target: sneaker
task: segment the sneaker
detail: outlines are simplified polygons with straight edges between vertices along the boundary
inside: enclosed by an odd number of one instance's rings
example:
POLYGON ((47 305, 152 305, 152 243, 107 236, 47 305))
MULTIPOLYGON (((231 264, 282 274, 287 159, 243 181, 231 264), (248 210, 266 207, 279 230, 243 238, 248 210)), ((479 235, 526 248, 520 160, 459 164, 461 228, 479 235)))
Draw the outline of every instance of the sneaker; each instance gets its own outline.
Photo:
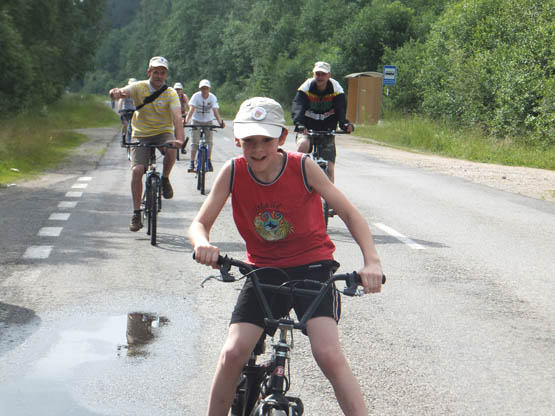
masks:
POLYGON ((208 167, 207 171, 210 172, 214 171, 213 170, 213 168, 210 158, 208 161, 208 167))
POLYGON ((195 164, 193 160, 191 160, 190 163, 188 170, 189 173, 195 172, 195 164))
POLYGON ((328 212, 328 216, 331 217, 335 216, 336 214, 335 210, 330 208, 328 212))
POLYGON ((169 178, 163 177, 162 178, 162 194, 165 199, 172 199, 173 197, 173 189, 170 183, 169 178))
POLYGON ((143 226, 140 213, 134 213, 131 220, 130 225, 129 227, 130 231, 136 232, 140 230, 143 226))

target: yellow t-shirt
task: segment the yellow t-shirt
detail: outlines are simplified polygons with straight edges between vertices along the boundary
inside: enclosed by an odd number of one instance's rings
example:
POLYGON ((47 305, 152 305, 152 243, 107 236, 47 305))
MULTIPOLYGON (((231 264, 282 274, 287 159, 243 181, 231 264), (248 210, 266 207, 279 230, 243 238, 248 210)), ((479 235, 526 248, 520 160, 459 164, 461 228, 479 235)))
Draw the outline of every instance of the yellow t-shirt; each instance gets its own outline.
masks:
MULTIPOLYGON (((173 88, 169 87, 157 98, 151 103, 145 105, 139 110, 135 111, 132 121, 132 138, 138 138, 155 136, 164 133, 174 133, 173 116, 172 108, 177 108, 181 109, 181 104, 177 93, 173 88)), ((143 103, 145 98, 155 92, 151 87, 148 79, 134 83, 128 87, 135 105, 137 106, 143 103)))

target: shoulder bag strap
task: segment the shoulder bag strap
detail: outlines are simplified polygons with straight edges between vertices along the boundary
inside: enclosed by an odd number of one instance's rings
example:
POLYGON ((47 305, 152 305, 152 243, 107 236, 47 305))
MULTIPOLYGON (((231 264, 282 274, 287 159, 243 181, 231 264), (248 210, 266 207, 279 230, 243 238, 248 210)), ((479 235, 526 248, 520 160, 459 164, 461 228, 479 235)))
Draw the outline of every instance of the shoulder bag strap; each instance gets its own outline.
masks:
POLYGON ((143 106, 152 102, 162 94, 168 87, 167 85, 163 85, 160 89, 156 91, 152 94, 144 99, 143 103, 136 107, 136 110, 138 110, 143 107, 143 106))

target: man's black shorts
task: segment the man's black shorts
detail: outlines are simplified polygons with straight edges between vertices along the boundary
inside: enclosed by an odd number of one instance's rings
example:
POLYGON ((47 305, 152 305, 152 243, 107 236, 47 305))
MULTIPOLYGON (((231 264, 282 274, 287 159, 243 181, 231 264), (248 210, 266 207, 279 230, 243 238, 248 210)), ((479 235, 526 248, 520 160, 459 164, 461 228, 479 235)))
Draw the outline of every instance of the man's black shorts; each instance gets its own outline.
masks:
MULTIPOLYGON (((323 282, 329 279, 333 273, 340 266, 337 262, 330 260, 308 265, 284 269, 289 278, 284 275, 281 270, 268 268, 261 268, 256 271, 261 282, 276 285, 280 285, 290 280, 298 280, 309 279, 323 282)), ((231 318, 231 323, 247 322, 264 328, 264 321, 265 315, 257 297, 252 280, 248 278, 239 294, 236 305, 231 318)), ((298 319, 300 320, 312 301, 312 297, 296 295, 294 299, 287 295, 265 292, 269 304, 275 319, 286 316, 293 307, 298 319)), ((329 316, 338 322, 341 314, 341 308, 340 293, 333 287, 311 317, 329 316)), ((269 335, 273 335, 276 330, 264 329, 269 335)), ((315 289, 314 285, 308 288, 315 289)))
POLYGON ((310 146, 308 153, 312 153, 313 147, 315 142, 319 144, 320 150, 320 156, 324 159, 333 163, 335 163, 336 158, 336 154, 335 137, 323 135, 324 136, 311 136, 300 133, 298 133, 296 140, 303 139, 303 138, 309 140, 310 146))

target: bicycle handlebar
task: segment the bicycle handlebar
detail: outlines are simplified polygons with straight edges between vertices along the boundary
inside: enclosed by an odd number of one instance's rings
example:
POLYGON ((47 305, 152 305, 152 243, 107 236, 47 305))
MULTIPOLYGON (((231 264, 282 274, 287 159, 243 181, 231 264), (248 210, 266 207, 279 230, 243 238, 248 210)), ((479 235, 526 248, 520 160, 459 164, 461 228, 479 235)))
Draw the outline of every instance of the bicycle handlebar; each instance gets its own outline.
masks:
POLYGON ((327 130, 320 131, 316 130, 312 130, 310 129, 304 134, 311 136, 331 136, 341 134, 349 134, 351 133, 345 131, 327 130))
POLYGON ((169 143, 158 144, 154 144, 142 142, 130 142, 125 144, 127 145, 125 146, 143 147, 152 148, 158 148, 162 147, 178 149, 180 148, 169 143))
POLYGON ((223 128, 222 126, 216 125, 203 126, 201 125, 194 125, 184 124, 183 127, 188 127, 194 129, 212 129, 223 128))
MULTIPOLYGON (((260 282, 255 269, 250 264, 225 256, 219 255, 217 263, 220 267, 221 278, 211 276, 204 279, 201 286, 208 280, 213 278, 223 282, 234 282, 241 279, 236 279, 230 272, 232 266, 237 267, 243 276, 250 276, 256 290, 259 294, 259 300, 266 316, 265 321, 266 325, 272 327, 276 327, 280 324, 285 324, 290 325, 297 329, 305 329, 307 322, 320 304, 329 288, 331 288, 333 283, 337 281, 345 281, 346 286, 342 293, 348 296, 353 296, 360 295, 357 286, 362 286, 360 275, 356 272, 332 275, 327 281, 323 282, 308 279, 300 280, 291 280, 282 285, 274 285, 260 282), (275 319, 272 315, 267 299, 262 289, 282 294, 310 296, 315 297, 304 315, 298 323, 287 319, 275 319), (319 286, 319 289, 310 289, 294 287, 300 283, 309 283, 315 286, 319 286)), ((382 277, 382 284, 386 283, 386 278, 384 274, 382 277)), ((196 257, 193 252, 193 259, 196 257)))

